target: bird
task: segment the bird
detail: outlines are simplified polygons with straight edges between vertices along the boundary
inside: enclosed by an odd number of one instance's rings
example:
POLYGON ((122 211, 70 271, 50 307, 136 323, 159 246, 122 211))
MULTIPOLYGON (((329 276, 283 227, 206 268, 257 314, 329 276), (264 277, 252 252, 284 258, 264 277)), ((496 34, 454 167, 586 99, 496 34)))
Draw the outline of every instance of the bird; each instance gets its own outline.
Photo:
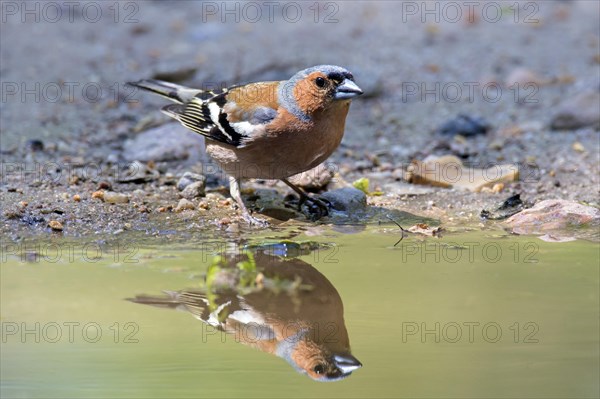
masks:
POLYGON ((340 144, 344 134, 346 117, 352 100, 363 93, 350 71, 343 67, 331 65, 318 65, 298 71, 288 80, 251 83, 213 90, 201 90, 159 80, 145 79, 127 84, 159 95, 175 103, 162 107, 162 112, 178 121, 188 129, 206 137, 206 151, 229 177, 230 193, 240 209, 243 217, 250 225, 269 225, 266 221, 251 216, 241 197, 241 178, 280 179, 300 196, 300 204, 307 201, 317 205, 327 215, 327 205, 315 198, 311 198, 300 188, 290 182, 288 178, 316 167, 328 158, 340 144))
MULTIPOLYGON (((217 270, 207 271, 205 290, 195 289, 176 291, 166 291, 164 296, 140 295, 126 300, 136 303, 185 311, 212 328, 234 337, 236 341, 284 359, 298 372, 318 381, 325 382, 345 379, 363 364, 351 354, 348 334, 343 315, 343 304, 338 292, 330 281, 313 266, 299 259, 288 259, 259 251, 250 255, 241 253, 220 256, 217 270), (256 266, 254 277, 260 276, 261 281, 260 288, 249 289, 240 283, 240 269, 248 270, 248 262, 256 266)), ((216 331, 212 330, 205 335, 211 335, 216 331)), ((219 343, 225 341, 221 336, 219 343)))

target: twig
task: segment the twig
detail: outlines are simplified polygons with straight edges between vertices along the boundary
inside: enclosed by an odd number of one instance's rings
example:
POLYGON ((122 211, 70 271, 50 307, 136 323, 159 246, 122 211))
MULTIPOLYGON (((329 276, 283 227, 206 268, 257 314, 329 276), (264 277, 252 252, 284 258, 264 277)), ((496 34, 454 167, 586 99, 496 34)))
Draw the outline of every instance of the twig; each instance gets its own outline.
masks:
POLYGON ((402 226, 388 215, 385 215, 387 219, 388 219, 398 226, 400 228, 401 232, 401 237, 394 245, 394 247, 398 245, 403 239, 405 236, 404 237, 404 232, 406 231, 402 226))

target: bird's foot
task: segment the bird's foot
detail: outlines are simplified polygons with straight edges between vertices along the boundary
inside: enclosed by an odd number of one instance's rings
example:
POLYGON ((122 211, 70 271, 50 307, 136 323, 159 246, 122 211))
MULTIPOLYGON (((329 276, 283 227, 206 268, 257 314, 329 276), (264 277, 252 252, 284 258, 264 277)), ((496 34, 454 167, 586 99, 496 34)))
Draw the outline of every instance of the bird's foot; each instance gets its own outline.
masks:
POLYGON ((299 210, 302 211, 304 207, 307 210, 305 214, 310 220, 315 221, 321 218, 329 215, 329 211, 330 205, 329 201, 323 199, 306 196, 300 200, 299 205, 299 210))
POLYGON ((246 221, 250 226, 261 227, 267 227, 270 225, 268 221, 261 219, 256 218, 252 216, 248 213, 244 212, 242 216, 245 222, 246 221))

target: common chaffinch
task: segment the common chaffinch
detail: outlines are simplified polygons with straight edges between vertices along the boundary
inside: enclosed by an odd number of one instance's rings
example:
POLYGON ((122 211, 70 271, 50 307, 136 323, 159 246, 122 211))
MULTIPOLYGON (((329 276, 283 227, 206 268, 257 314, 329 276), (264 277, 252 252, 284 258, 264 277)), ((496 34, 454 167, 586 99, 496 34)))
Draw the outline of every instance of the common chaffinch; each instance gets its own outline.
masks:
MULTIPOLYGON (((165 97, 175 103, 162 108, 163 112, 182 123, 185 127, 204 136, 207 140, 206 151, 229 176, 230 192, 240 208, 244 219, 251 224, 267 224, 250 215, 240 195, 240 182, 242 178, 280 179, 300 195, 301 203, 309 199, 303 190, 289 182, 287 178, 315 167, 328 158, 339 145, 343 136, 346 116, 352 99, 363 93, 354 81, 353 75, 345 68, 329 65, 321 65, 302 70, 286 81, 258 82, 211 91, 190 88, 158 80, 143 80, 129 84, 165 97)), ((315 199, 310 199, 326 211, 322 203, 315 199)))
MULTIPOLYGON (((182 310, 192 313, 196 318, 222 332, 234 335, 236 341, 283 358, 297 371, 319 381, 332 381, 345 378, 363 365, 351 354, 348 335, 343 316, 343 303, 336 289, 326 277, 309 264, 298 259, 286 259, 259 252, 252 256, 265 281, 297 283, 291 291, 265 283, 262 289, 246 292, 237 285, 239 280, 223 277, 217 289, 209 290, 164 291, 168 296, 156 296, 140 295, 127 300, 137 303, 182 310)), ((226 257, 226 266, 232 270, 239 270, 239 264, 248 261, 247 255, 238 255, 226 257)))

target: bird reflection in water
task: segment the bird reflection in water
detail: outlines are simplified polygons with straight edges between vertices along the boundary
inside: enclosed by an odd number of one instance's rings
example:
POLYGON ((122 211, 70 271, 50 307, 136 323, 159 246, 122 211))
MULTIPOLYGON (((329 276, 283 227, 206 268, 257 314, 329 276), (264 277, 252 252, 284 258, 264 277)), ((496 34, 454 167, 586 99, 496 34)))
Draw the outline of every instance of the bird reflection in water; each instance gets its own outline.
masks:
POLYGON ((206 274, 203 290, 165 291, 166 296, 153 296, 141 295, 128 300, 137 303, 188 311, 208 326, 234 336, 236 341, 283 358, 296 370, 318 381, 333 381, 345 378, 363 365, 351 354, 348 334, 343 317, 343 303, 336 289, 327 278, 311 265, 299 259, 287 259, 259 251, 233 255, 223 255, 216 257, 206 274))

